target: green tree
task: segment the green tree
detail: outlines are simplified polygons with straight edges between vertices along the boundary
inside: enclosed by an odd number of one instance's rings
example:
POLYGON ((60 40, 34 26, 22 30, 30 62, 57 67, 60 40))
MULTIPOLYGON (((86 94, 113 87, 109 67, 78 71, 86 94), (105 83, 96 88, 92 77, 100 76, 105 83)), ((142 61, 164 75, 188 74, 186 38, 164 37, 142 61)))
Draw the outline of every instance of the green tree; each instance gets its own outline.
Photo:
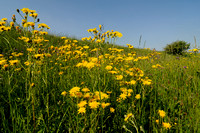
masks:
POLYGON ((179 55, 183 55, 183 52, 188 49, 190 48, 190 43, 188 43, 184 41, 176 41, 174 42, 170 43, 172 44, 167 44, 167 45, 164 49, 164 51, 168 53, 168 54, 179 55))

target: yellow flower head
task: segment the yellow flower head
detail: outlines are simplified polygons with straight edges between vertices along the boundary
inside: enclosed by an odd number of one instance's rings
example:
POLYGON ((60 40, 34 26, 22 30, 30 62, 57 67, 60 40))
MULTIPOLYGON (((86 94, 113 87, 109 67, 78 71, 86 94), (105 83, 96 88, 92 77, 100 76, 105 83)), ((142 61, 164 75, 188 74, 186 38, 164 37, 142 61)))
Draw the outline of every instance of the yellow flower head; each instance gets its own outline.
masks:
POLYGON ((2 64, 2 66, 6 64, 7 62, 7 60, 3 59, 4 60, 0 60, 0 67, 2 64))
POLYGON ((99 25, 99 29, 101 30, 102 26, 103 25, 99 25))
POLYGON ((6 18, 2 18, 1 21, 6 21, 8 19, 6 18))
POLYGON ((161 118, 162 116, 162 118, 165 117, 166 113, 164 112, 166 111, 160 110, 158 112, 161 118))
POLYGON ((13 27, 14 26, 14 22, 10 22, 10 26, 13 27))
POLYGON ((90 93, 86 93, 83 97, 87 99, 90 98, 90 93))
POLYGON ((83 88, 82 91, 84 92, 88 92, 91 91, 87 88, 83 88))
POLYGON ((80 114, 85 113, 86 113, 86 108, 84 107, 80 107, 78 111, 78 114, 82 113, 80 114))
POLYGON ((171 124, 169 123, 167 123, 163 122, 162 125, 163 123, 163 127, 167 128, 165 129, 170 129, 171 128, 171 124))
POLYGON ((61 39, 65 39, 67 38, 63 36, 62 38, 61 36, 61 39))
POLYGON ((42 28, 40 27, 45 28, 50 29, 50 28, 47 24, 43 23, 39 23, 41 24, 38 24, 38 28, 42 28))
POLYGON ((103 109, 111 104, 109 103, 102 102, 101 105, 103 109))
POLYGON ((64 90, 61 94, 62 96, 66 96, 67 94, 66 90, 65 92, 64 90))
POLYGON ((125 122, 132 116, 134 115, 132 113, 128 113, 130 114, 127 114, 124 120, 125 122))
POLYGON ((138 93, 135 97, 136 99, 140 99, 141 97, 140 93, 139 95, 138 93))
POLYGON ((27 14, 31 11, 30 10, 29 8, 24 8, 20 10, 22 11, 22 12, 27 14))
POLYGON ((9 62, 11 66, 15 65, 19 63, 19 60, 10 60, 9 62))
POLYGON ((86 100, 82 101, 79 103, 78 102, 78 107, 83 107, 88 103, 85 101, 86 100))
POLYGON ((111 107, 110 110, 111 113, 114 113, 115 109, 111 107))
POLYGON ((157 118, 156 123, 159 124, 159 120, 157 118))
POLYGON ((100 103, 96 101, 93 101, 89 103, 89 105, 91 109, 95 109, 99 107, 100 103))
POLYGON ((78 87, 73 87, 69 92, 71 96, 75 96, 77 92, 81 91, 80 90, 80 88, 78 87))
POLYGON ((65 72, 62 71, 58 73, 60 74, 58 75, 61 75, 65 72))
POLYGON ((35 85, 35 83, 31 83, 31 87, 34 87, 35 85))
POLYGON ((32 14, 36 12, 35 10, 29 10, 30 14, 31 12, 32 14))
POLYGON ((107 70, 111 70, 113 67, 109 65, 108 66, 107 65, 105 69, 107 70))
POLYGON ((127 98, 127 94, 123 93, 122 94, 121 93, 119 97, 124 100, 127 98))
POLYGON ((116 75, 116 80, 122 80, 123 78, 123 76, 121 75, 116 75))
POLYGON ((135 80, 131 80, 130 83, 131 85, 135 85, 136 83, 136 81, 135 80))
POLYGON ((103 92, 96 91, 95 93, 95 97, 94 95, 95 99, 99 100, 102 99, 100 100, 106 99, 110 98, 108 97, 110 96, 103 92))

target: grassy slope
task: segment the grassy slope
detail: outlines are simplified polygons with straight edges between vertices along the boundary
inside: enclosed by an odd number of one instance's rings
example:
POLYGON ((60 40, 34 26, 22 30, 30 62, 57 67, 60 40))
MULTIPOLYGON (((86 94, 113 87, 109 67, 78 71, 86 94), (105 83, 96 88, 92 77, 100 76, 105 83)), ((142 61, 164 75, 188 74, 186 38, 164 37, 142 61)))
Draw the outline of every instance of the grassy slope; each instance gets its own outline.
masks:
MULTIPOLYGON (((59 47, 63 45, 63 40, 53 35, 47 35, 46 38, 49 42, 42 46, 45 52, 51 52, 51 58, 43 60, 44 64, 39 67, 35 66, 32 71, 35 75, 30 76, 26 69, 17 72, 12 67, 7 71, 2 69, 0 76, 1 96, 1 131, 19 131, 24 130, 28 132, 33 130, 40 131, 81 131, 79 130, 88 131, 104 130, 112 132, 123 131, 122 125, 125 125, 129 129, 134 131, 136 128, 124 122, 124 115, 131 111, 135 116, 137 128, 141 127, 148 132, 154 132, 167 131, 162 126, 161 121, 168 122, 172 125, 171 131, 177 131, 196 132, 200 130, 199 120, 200 116, 200 108, 199 96, 200 80, 199 55, 188 57, 179 57, 167 55, 163 52, 158 53, 152 50, 136 49, 129 49, 125 47, 105 44, 101 44, 101 49, 98 53, 89 51, 100 46, 87 42, 79 41, 75 49, 79 46, 89 45, 88 56, 77 58, 70 57, 64 62, 65 57, 60 51, 56 54, 49 50, 49 46, 59 47), (96 112, 88 109, 87 116, 82 117, 76 113, 77 107, 72 105, 76 104, 75 99, 66 98, 60 95, 63 91, 69 91, 73 86, 87 87, 92 91, 112 91, 111 99, 106 102, 110 102, 112 107, 116 109, 114 114, 108 113, 109 108, 106 111, 100 110, 96 112), (121 93, 119 89, 122 87, 128 87, 125 85, 121 86, 119 81, 116 81, 115 77, 107 72, 105 66, 111 64, 119 70, 123 69, 136 67, 144 71, 144 76, 152 80, 152 84, 149 86, 142 85, 142 82, 138 82, 137 86, 127 86, 135 91, 130 99, 125 100, 121 103, 116 103, 116 100, 121 93), (84 68, 78 69, 75 67, 78 63, 91 57, 96 57, 107 54, 114 56, 100 65, 100 69, 95 68, 88 70, 84 68), (134 58, 138 57, 149 56, 149 59, 139 59, 139 61, 133 62, 117 61, 113 60, 120 54, 126 57, 130 54, 137 54, 134 58), (111 54, 108 48, 113 48, 124 49, 124 52, 120 53, 114 52, 111 54), (165 118, 160 118, 158 114, 158 110, 163 110, 167 113, 165 118), (133 97, 140 92, 142 96, 140 103, 133 97), (33 123, 33 111, 36 118, 36 127, 32 127, 33 123), (36 83, 35 87, 27 87, 27 84, 31 84, 32 82, 36 83), (28 89, 33 97, 23 90, 28 89), (93 125, 92 118, 99 122, 93 125), (158 64, 162 67, 154 68, 151 67, 158 64), (158 119, 161 122, 158 124, 154 121, 158 119), (35 111, 31 105, 34 101, 35 111), (24 121, 25 123, 21 124, 17 121, 24 121), (80 123, 87 120, 85 125, 80 123), (59 75, 58 72, 63 72, 63 75, 59 75), (106 120, 104 124, 101 119, 106 120), (38 71, 42 72, 37 75, 38 71), (92 115, 98 114, 96 117, 92 115), (12 123, 10 126, 8 123, 12 123)), ((4 53, 5 57, 9 57, 12 52, 22 52, 25 54, 19 58, 23 67, 23 62, 27 60, 26 44, 16 38, 22 35, 14 32, 10 32, 0 35, 0 53, 4 53)), ((125 78, 128 82, 132 77, 126 76, 125 71, 121 70, 118 74, 122 74, 125 78)))

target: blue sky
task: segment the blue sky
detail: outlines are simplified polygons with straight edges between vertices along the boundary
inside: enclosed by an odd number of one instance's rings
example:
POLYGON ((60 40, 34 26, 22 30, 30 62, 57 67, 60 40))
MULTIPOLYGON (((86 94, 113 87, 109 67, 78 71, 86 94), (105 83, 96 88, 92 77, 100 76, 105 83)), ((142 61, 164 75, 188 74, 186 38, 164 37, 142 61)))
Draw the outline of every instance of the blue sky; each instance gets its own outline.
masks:
POLYGON ((98 27, 98 25, 103 24, 105 31, 110 30, 118 31, 122 33, 123 37, 118 39, 116 43, 119 45, 125 46, 127 43, 139 48, 139 39, 142 34, 141 46, 140 47, 143 48, 145 42, 145 47, 158 50, 162 50, 168 44, 177 40, 183 40, 191 44, 192 49, 194 45, 194 35, 197 40, 197 46, 199 46, 200 40, 200 1, 196 0, 100 0, 31 0, 4 0, 0 5, 0 19, 5 17, 11 20, 12 14, 16 14, 17 20, 21 20, 19 15, 17 14, 16 9, 28 8, 34 10, 36 10, 39 15, 40 21, 41 23, 45 23, 51 27, 50 32, 54 34, 61 35, 65 35, 71 37, 75 37, 79 39, 90 36, 90 35, 87 31, 87 29, 98 27))

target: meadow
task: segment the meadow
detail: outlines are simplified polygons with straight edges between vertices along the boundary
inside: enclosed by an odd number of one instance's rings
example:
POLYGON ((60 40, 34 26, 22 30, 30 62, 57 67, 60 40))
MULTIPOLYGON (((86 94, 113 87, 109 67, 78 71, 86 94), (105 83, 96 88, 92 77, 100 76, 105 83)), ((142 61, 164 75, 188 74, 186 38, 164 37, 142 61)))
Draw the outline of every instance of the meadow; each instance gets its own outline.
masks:
POLYGON ((20 19, 13 15, 10 21, 6 18, 2 18, 0 22, 0 132, 54 132, 58 133, 62 132, 83 133, 126 132, 135 133, 144 132, 167 133, 169 132, 186 133, 200 132, 200 65, 200 55, 197 49, 188 52, 183 56, 179 56, 169 55, 162 51, 151 50, 148 48, 140 49, 130 44, 123 46, 114 45, 115 41, 123 36, 122 33, 113 30, 105 31, 104 27, 100 25, 96 28, 88 29, 88 37, 85 37, 80 40, 73 38, 47 34, 50 28, 47 24, 41 23, 35 10, 31 10, 27 8, 22 9, 17 9, 16 13, 21 17, 21 21, 15 21, 20 19))

